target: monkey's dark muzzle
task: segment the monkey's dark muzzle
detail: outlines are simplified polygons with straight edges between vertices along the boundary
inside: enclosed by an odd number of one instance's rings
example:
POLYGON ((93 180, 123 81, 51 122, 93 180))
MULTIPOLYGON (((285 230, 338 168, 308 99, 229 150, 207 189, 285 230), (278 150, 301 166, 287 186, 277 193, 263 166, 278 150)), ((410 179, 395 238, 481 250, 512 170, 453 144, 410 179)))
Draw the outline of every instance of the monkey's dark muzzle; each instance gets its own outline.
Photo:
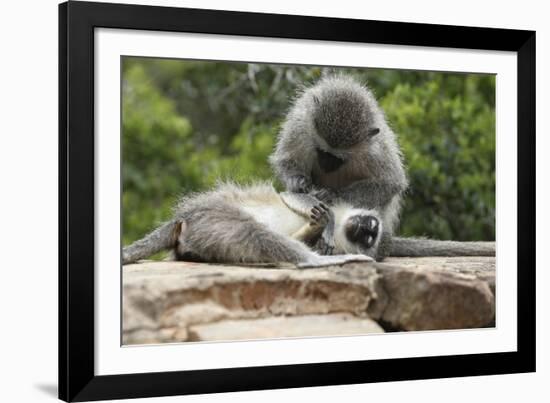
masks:
POLYGON ((378 219, 372 216, 364 216, 358 215, 350 218, 347 222, 345 228, 346 236, 351 242, 363 244, 367 248, 372 247, 375 243, 378 235, 379 227, 379 223, 378 219))
POLYGON ((333 172, 340 168, 345 162, 345 160, 330 153, 317 148, 316 150, 318 163, 321 170, 327 173, 333 172))

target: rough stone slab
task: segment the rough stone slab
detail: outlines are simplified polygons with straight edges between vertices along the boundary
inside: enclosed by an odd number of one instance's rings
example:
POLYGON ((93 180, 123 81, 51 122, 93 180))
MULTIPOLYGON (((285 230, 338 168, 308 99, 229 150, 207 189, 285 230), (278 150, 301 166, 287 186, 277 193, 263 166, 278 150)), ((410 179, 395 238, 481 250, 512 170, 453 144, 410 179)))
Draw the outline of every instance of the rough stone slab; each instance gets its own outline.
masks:
MULTIPOLYGON (((223 323, 227 332, 237 336, 239 330, 229 330, 228 324, 244 324, 243 320, 254 321, 260 318, 270 318, 290 323, 290 316, 345 314, 361 319, 372 318, 393 330, 418 330, 467 328, 489 326, 494 320, 495 259, 491 257, 449 258, 393 258, 381 263, 351 263, 341 266, 299 270, 290 265, 277 268, 267 265, 262 267, 206 264, 183 262, 145 262, 124 266, 123 271, 123 344, 138 344, 187 341, 199 336, 198 329, 204 329, 218 322, 223 323)), ((336 331, 327 330, 327 334, 341 334, 336 331)))
POLYGON ((158 342, 185 341, 186 329, 191 325, 215 322, 224 319, 248 319, 284 315, 289 316, 345 312, 364 317, 370 301, 376 297, 374 282, 377 278, 376 268, 351 262, 342 267, 336 267, 301 270, 288 266, 281 268, 247 267, 227 265, 214 265, 184 262, 146 262, 123 267, 123 344, 142 344, 155 342, 155 333, 159 333, 158 342), (353 267, 354 276, 349 274, 353 267))
POLYGON ((395 328, 403 330, 425 330, 474 328, 487 326, 493 323, 495 315, 495 257, 431 257, 429 258, 391 258, 381 264, 374 264, 380 275, 379 285, 385 290, 381 297, 369 307, 368 312, 374 319, 380 319, 395 328))
POLYGON ((234 320, 225 320, 209 324, 195 325, 189 328, 189 341, 214 341, 274 338, 303 337, 349 335, 376 333, 384 333, 383 329, 373 320, 366 318, 359 318, 350 314, 325 314, 327 315, 283 316, 256 319, 234 320))
POLYGON ((419 268, 430 268, 433 270, 439 270, 444 272, 468 275, 474 276, 477 279, 486 282, 489 286, 493 294, 495 293, 495 257, 420 257, 416 258, 388 258, 384 261, 384 265, 396 265, 400 267, 415 270, 419 268))

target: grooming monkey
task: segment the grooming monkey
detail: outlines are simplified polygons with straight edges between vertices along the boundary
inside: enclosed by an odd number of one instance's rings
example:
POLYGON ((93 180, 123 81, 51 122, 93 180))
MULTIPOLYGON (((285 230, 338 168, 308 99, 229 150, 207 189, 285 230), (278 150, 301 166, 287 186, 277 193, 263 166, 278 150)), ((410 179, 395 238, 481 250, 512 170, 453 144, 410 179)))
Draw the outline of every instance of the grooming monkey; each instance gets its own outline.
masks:
POLYGON ((402 155, 394 134, 387 122, 384 114, 370 90, 349 76, 330 75, 323 78, 315 85, 302 92, 289 111, 279 133, 276 149, 270 157, 270 162, 276 174, 289 192, 310 193, 324 202, 338 201, 347 203, 353 207, 377 211, 383 225, 379 243, 373 257, 379 261, 388 256, 447 256, 470 255, 495 255, 494 242, 463 242, 443 241, 415 238, 398 238, 393 236, 399 221, 402 197, 408 186, 402 155))
POLYGON ((243 187, 232 184, 222 184, 210 192, 198 193, 182 198, 175 209, 173 218, 130 246, 124 247, 122 255, 123 264, 132 263, 164 250, 171 250, 173 260, 196 260, 221 263, 264 263, 291 262, 302 268, 341 264, 352 261, 369 261, 379 242, 382 225, 376 212, 352 207, 344 203, 335 204, 331 209, 308 194, 283 193, 278 194, 271 185, 265 184, 243 187))

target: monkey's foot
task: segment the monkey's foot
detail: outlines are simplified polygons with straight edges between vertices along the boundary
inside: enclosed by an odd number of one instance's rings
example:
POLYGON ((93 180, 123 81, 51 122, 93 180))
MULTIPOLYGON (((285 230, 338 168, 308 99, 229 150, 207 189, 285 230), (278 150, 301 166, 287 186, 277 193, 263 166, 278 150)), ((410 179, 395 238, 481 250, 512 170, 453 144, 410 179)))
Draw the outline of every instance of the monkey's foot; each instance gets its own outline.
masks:
POLYGON ((318 256, 311 260, 306 262, 299 263, 297 267, 301 269, 308 268, 323 267, 325 266, 340 265, 351 262, 369 262, 374 260, 370 257, 365 255, 355 254, 347 254, 343 255, 323 256, 318 256))

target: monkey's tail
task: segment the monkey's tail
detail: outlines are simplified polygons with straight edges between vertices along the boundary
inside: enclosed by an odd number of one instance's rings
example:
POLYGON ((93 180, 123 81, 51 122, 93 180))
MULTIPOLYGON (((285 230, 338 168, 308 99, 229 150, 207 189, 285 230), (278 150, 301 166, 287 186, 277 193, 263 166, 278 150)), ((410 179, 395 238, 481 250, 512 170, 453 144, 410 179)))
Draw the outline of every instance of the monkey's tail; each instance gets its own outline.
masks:
POLYGON ((130 245, 123 248, 122 255, 122 264, 129 264, 148 257, 161 251, 175 247, 182 223, 179 221, 173 220, 165 223, 151 232, 143 238, 134 242, 130 245))
POLYGON ((447 257, 458 256, 495 256, 495 242, 469 242, 451 241, 435 240, 420 238, 393 237, 392 242, 390 256, 397 257, 413 257, 436 256, 443 256, 447 257))

